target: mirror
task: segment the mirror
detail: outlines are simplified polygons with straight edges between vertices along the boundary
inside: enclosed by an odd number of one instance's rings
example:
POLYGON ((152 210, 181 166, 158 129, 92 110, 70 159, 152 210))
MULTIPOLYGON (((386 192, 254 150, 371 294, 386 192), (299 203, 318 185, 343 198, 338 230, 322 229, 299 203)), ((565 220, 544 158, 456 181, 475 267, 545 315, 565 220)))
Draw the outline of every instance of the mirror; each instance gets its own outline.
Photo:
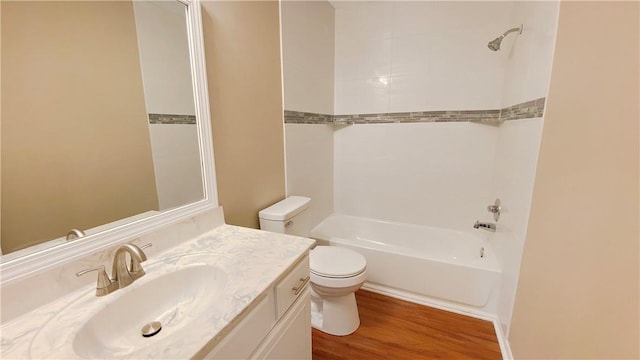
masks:
POLYGON ((25 256, 31 260, 72 249, 77 254, 148 230, 155 225, 176 221, 218 204, 215 190, 212 149, 199 2, 184 1, 102 1, 98 2, 2 1, 2 32, 1 207, 1 245, 3 269, 16 267, 25 256), (88 236, 67 242, 64 237, 73 228, 84 230, 88 236))

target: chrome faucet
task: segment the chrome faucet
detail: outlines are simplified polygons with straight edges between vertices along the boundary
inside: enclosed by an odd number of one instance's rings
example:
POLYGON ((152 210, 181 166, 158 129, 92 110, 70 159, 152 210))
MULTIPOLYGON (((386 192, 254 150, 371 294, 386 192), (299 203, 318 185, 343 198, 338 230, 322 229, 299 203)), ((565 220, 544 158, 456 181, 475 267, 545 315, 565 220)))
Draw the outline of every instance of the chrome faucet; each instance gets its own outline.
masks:
POLYGON ((496 225, 495 223, 485 222, 476 221, 476 223, 472 226, 476 229, 481 229, 486 230, 491 232, 495 232, 496 230, 496 225))
POLYGON ((112 273, 113 278, 112 281, 118 283, 118 288, 123 288, 129 285, 139 278, 145 275, 145 273, 140 263, 146 261, 147 257, 141 248, 132 244, 125 244, 118 248, 115 253, 113 262, 112 273), (130 266, 128 266, 126 256, 127 252, 129 254, 131 259, 130 266))
POLYGON ((103 296, 129 285, 141 277, 145 275, 145 272, 140 264, 148 259, 142 249, 151 246, 151 244, 147 244, 141 247, 131 244, 126 244, 119 247, 116 251, 114 256, 112 272, 113 278, 110 279, 105 269, 104 265, 78 272, 75 276, 80 276, 92 271, 98 271, 98 276, 96 288, 96 296, 103 296), (127 252, 131 260, 129 265, 127 265, 127 252))

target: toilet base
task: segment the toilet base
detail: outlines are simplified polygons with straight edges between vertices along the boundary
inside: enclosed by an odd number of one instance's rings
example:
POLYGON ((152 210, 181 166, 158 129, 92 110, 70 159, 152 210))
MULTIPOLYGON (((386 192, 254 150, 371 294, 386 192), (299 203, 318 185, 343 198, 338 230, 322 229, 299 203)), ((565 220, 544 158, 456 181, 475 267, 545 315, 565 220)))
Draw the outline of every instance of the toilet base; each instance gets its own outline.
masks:
POLYGON ((360 321, 355 297, 354 293, 349 293, 348 295, 335 297, 318 297, 317 294, 312 294, 311 313, 312 323, 312 327, 318 330, 331 335, 342 336, 348 335, 356 331, 360 324, 360 321))

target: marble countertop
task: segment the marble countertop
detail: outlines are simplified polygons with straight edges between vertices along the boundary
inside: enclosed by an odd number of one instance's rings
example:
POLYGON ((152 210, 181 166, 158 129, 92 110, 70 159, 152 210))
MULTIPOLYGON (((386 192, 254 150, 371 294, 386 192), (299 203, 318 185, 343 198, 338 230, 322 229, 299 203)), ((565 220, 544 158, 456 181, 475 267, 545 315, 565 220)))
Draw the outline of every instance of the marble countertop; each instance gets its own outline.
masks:
MULTIPOLYGON (((79 357, 74 348, 74 338, 77 331, 87 319, 109 305, 110 297, 121 296, 160 276, 190 265, 194 261, 214 266, 225 273, 226 280, 210 311, 203 311, 204 315, 197 318, 185 316, 183 320, 189 322, 189 326, 185 326, 174 332, 168 330, 150 338, 140 337, 120 351, 112 354, 111 358, 190 358, 203 349, 211 346, 235 324, 234 320, 261 298, 263 293, 278 280, 303 257, 315 241, 309 239, 227 225, 223 225, 196 238, 182 243, 150 258, 143 265, 147 274, 130 286, 103 297, 95 297, 95 284, 75 291, 2 325, 1 331, 0 356, 5 359, 66 359, 79 357), (61 321, 59 314, 65 314, 61 321)), ((34 289, 34 296, 39 296, 34 289)))

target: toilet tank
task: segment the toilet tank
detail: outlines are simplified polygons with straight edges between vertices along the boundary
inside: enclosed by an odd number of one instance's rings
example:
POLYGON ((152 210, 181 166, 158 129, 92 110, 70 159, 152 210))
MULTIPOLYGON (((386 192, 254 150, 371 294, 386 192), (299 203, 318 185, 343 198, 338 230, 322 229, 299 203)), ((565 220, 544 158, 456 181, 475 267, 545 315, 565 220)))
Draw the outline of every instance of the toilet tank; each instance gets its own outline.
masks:
POLYGON ((259 212, 260 224, 260 228, 263 230, 280 233, 305 237, 309 236, 310 227, 309 212, 310 198, 298 196, 291 196, 264 209, 259 212))

